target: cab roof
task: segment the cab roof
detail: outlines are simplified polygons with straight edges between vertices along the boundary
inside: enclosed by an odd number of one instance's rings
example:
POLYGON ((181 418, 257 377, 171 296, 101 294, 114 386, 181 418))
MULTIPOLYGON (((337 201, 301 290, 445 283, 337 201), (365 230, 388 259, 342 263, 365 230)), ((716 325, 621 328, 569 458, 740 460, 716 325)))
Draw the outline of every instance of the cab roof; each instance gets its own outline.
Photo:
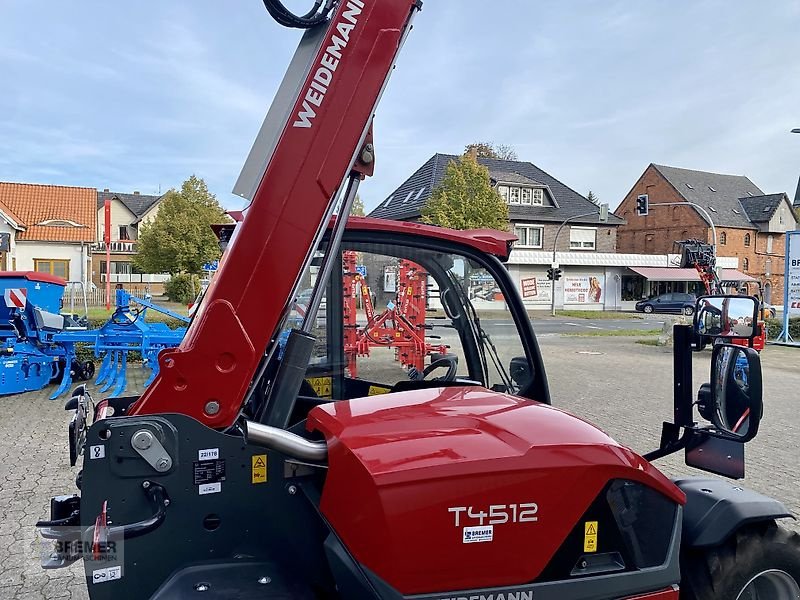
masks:
POLYGON ((351 216, 348 220, 346 228, 352 231, 376 231, 421 236, 467 245, 481 252, 493 255, 503 260, 507 259, 510 253, 513 242, 517 240, 516 236, 511 233, 488 229, 457 230, 414 222, 407 222, 364 217, 351 216))

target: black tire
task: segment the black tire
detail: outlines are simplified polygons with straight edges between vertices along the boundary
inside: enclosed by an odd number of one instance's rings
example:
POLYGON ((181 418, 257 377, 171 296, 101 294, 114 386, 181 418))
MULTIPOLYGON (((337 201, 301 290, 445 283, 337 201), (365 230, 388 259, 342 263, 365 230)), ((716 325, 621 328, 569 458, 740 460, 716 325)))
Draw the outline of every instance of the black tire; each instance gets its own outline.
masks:
POLYGON ((690 306, 686 306, 683 310, 684 315, 688 316, 692 316, 694 313, 694 307, 690 306))
POLYGON ((95 364, 91 361, 86 361, 83 365, 83 376, 84 374, 83 380, 89 380, 94 376, 95 372, 95 364))
POLYGON ((645 305, 643 308, 643 312, 648 314, 652 314, 654 311, 654 309, 652 305, 645 305))
MULTIPOLYGON (((742 528, 721 547, 689 550, 682 557, 681 600, 751 600, 748 593, 742 594, 752 580, 761 574, 770 571, 782 573, 794 580, 795 585, 800 585, 800 535, 778 527, 774 522, 742 528)), ((754 597, 761 598, 782 599, 766 592, 754 597)))

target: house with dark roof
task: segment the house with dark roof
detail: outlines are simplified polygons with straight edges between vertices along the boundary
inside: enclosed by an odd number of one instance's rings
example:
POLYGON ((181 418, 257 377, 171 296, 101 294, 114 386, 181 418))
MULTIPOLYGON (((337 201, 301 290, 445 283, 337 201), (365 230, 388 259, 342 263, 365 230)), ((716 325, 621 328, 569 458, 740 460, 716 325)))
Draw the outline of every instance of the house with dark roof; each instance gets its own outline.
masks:
MULTIPOLYGON (((547 309, 554 300, 556 306, 589 309, 623 309, 619 282, 628 265, 659 266, 667 264, 667 257, 620 256, 616 252, 617 229, 625 222, 613 214, 609 215, 608 222, 601 222, 597 206, 561 181, 529 162, 482 158, 477 158, 479 163, 487 168, 493 184, 508 206, 511 226, 518 239, 506 265, 528 308, 547 309), (564 276, 554 284, 545 275, 553 260, 554 245, 557 245, 555 258, 564 276), (556 243, 557 231, 568 218, 569 223, 563 227, 556 243)), ((443 180, 446 166, 460 157, 447 154, 434 154, 370 213, 371 217, 408 221, 420 220, 422 210, 434 190, 443 180)), ((370 274, 380 287, 383 273, 370 274)))
MULTIPOLYGON (((755 279, 762 289, 766 302, 780 303, 782 299, 785 244, 785 232, 796 229, 798 224, 790 199, 786 193, 767 194, 745 176, 721 174, 654 164, 649 164, 615 212, 626 221, 619 229, 617 245, 620 252, 652 254, 674 252, 674 242, 687 239, 699 239, 713 242, 716 229, 717 254, 738 258, 740 271, 755 279), (635 209, 637 197, 643 193, 649 196, 650 210, 648 216, 638 216, 635 209), (658 207, 658 203, 678 205, 658 207)), ((749 286, 749 293, 758 292, 757 286, 749 286)))
POLYGON ((110 252, 110 278, 112 283, 133 284, 160 284, 164 276, 135 273, 132 260, 137 250, 138 235, 140 226, 151 221, 157 213, 163 196, 141 194, 137 191, 130 193, 113 192, 108 189, 96 192, 97 229, 95 242, 92 247, 92 281, 99 286, 105 285, 106 275, 106 246, 110 252), (109 205, 109 216, 108 220, 109 240, 106 245, 106 201, 109 205))
MULTIPOLYGON (((518 238, 514 248, 552 252, 557 230, 566 219, 572 219, 562 232, 558 240, 558 250, 586 253, 599 252, 616 252, 616 233, 623 220, 611 213, 607 223, 600 222, 598 207, 585 197, 530 162, 482 158, 478 158, 478 163, 488 168, 493 183, 508 205, 511 224, 518 238)), ((460 157, 446 154, 435 154, 370 213, 371 217, 408 221, 417 221, 432 192, 442 181, 447 165, 460 157)))
POLYGON ((88 282, 91 246, 95 239, 96 223, 95 190, 91 188, 19 183, 0 182, 0 270, 35 271, 52 274, 68 280, 88 282))

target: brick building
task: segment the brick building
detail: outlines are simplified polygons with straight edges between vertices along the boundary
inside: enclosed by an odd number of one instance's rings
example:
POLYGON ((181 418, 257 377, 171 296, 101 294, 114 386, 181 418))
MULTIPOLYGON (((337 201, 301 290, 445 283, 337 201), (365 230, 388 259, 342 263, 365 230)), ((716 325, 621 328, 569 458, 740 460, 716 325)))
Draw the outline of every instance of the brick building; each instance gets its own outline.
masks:
MULTIPOLYGON (((618 229, 617 250, 624 253, 663 254, 674 252, 674 241, 689 239, 713 240, 712 229, 700 212, 690 205, 662 207, 654 206, 660 203, 678 203, 691 202, 703 207, 708 213, 717 230, 717 254, 739 258, 739 270, 754 278, 762 285, 765 301, 780 303, 782 298, 785 240, 785 232, 797 228, 798 223, 786 193, 766 194, 745 176, 728 175, 650 164, 624 199, 615 212, 627 222, 618 229), (649 194, 651 209, 646 217, 636 215, 636 198, 641 194, 649 194)), ((755 294, 758 290, 753 288, 748 291, 755 294)))

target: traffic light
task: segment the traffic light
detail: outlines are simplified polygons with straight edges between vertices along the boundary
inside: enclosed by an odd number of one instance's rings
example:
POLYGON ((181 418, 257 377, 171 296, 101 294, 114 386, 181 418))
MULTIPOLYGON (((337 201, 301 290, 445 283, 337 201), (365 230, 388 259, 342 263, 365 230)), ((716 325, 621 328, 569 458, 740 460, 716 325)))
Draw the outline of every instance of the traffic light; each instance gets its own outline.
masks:
POLYGON ((636 204, 636 211, 637 215, 642 216, 647 216, 649 212, 649 196, 646 194, 642 194, 637 197, 636 204))
POLYGON ((554 280, 558 280, 561 278, 562 274, 562 269, 558 268, 556 268, 553 273, 553 278, 554 280))
POLYGON ((552 267, 547 269, 547 279, 549 280, 553 280, 554 278, 554 270, 552 267))

